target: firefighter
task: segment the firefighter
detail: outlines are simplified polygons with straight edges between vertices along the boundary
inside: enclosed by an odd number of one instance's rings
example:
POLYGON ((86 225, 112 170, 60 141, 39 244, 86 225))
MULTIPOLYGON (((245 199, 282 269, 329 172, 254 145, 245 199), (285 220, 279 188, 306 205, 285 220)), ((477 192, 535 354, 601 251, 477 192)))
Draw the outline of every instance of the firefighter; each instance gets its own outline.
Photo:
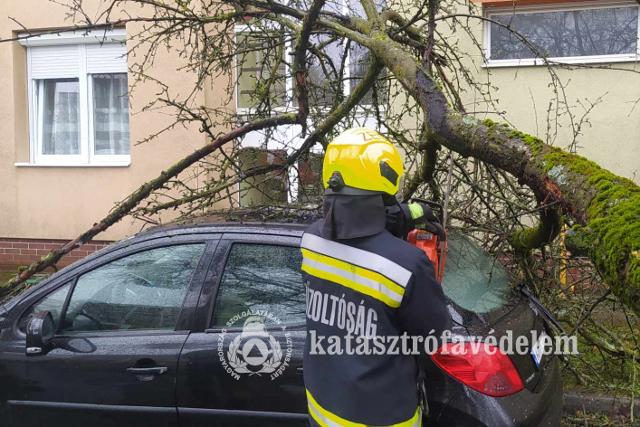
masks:
POLYGON ((324 217, 310 226, 303 235, 301 246, 303 257, 302 270, 306 288, 307 310, 307 338, 304 357, 304 379, 308 403, 309 419, 312 426, 422 426, 422 418, 419 396, 421 363, 427 357, 393 352, 393 337, 440 335, 449 325, 449 316, 441 286, 436 282, 432 265, 424 253, 386 230, 387 216, 385 206, 397 204, 395 197, 404 169, 399 153, 392 143, 376 131, 364 128, 353 128, 342 133, 328 145, 324 159, 322 177, 325 188, 324 217), (363 346, 384 338, 386 347, 363 346))

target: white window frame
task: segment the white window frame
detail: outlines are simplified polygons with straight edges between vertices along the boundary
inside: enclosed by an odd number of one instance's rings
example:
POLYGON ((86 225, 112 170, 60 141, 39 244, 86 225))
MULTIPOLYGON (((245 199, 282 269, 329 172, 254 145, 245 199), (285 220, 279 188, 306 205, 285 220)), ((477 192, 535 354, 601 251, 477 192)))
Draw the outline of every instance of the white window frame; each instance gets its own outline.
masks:
MULTIPOLYGON (((285 62, 285 75, 287 76, 285 84, 286 97, 288 100, 286 105, 273 107, 273 111, 281 113, 291 111, 295 111, 297 107, 293 106, 294 84, 289 64, 285 62)), ((235 100, 236 114, 240 116, 250 116, 256 112, 256 109, 252 107, 239 107, 238 92, 239 77, 238 75, 239 65, 237 61, 237 56, 234 56, 233 68, 235 89, 234 96, 235 100)), ((345 83, 343 86, 343 96, 348 97, 351 93, 351 54, 347 53, 343 78, 345 83)), ((237 35, 250 31, 250 26, 245 24, 236 24, 234 34, 234 42, 237 42, 237 35)), ((285 57, 292 57, 295 49, 291 40, 286 39, 285 44, 284 53, 285 57)), ((349 12, 345 2, 344 13, 349 12)), ((330 111, 330 107, 326 107, 326 111, 330 111)), ((385 109, 382 104, 379 108, 385 109)))
MULTIPOLYGON (((489 19, 496 15, 509 15, 532 12, 554 12, 599 9, 634 6, 638 7, 637 49, 635 54, 595 55, 584 56, 550 57, 545 59, 550 63, 570 64, 615 63, 640 61, 640 6, 637 2, 630 0, 600 0, 575 3, 546 4, 523 6, 489 6, 484 8, 484 17, 489 19)), ((484 21, 483 26, 485 61, 484 67, 490 68, 545 65, 545 60, 541 58, 511 59, 491 59, 491 22, 484 21)))
MULTIPOLYGON (((253 132, 246 135, 239 144, 241 148, 255 147, 270 150, 286 149, 288 155, 301 146, 305 139, 299 137, 301 130, 301 126, 297 124, 279 126, 277 131, 282 139, 289 142, 284 147, 276 141, 270 140, 266 144, 260 132, 253 132)), ((280 113, 296 111, 297 107, 293 106, 294 82, 289 65, 285 61, 285 73, 286 77, 285 89, 287 104, 282 106, 272 107, 274 112, 280 113)), ((234 91, 236 114, 242 117, 249 117, 257 111, 254 107, 239 107, 238 102, 239 84, 238 73, 239 69, 238 58, 234 54, 233 63, 234 91)), ((295 202, 298 189, 298 176, 296 168, 290 168, 288 172, 288 202, 295 202)), ((351 53, 347 52, 344 73, 343 96, 348 97, 351 93, 351 53)), ((363 111, 360 105, 355 107, 356 119, 361 122, 362 126, 374 127, 378 125, 375 117, 366 117, 358 113, 363 111)), ((287 38, 285 29, 285 45, 284 52, 285 58, 292 56, 295 47, 291 39, 287 38)), ((234 28, 234 42, 237 42, 237 35, 250 30, 252 26, 245 24, 236 24, 234 28)), ((348 0, 341 0, 342 13, 347 16, 350 12, 348 0)), ((240 204, 240 184, 237 184, 236 202, 240 204)), ((315 152, 323 152, 317 143, 311 150, 315 152)), ((379 109, 383 115, 386 111, 386 105, 378 105, 379 109)), ((280 30, 277 25, 273 24, 274 30, 280 30)), ((330 107, 326 107, 326 111, 330 112, 330 107)))
MULTIPOLYGON (((289 65, 285 62, 285 73, 287 77, 285 87, 285 91, 289 100, 286 105, 273 108, 274 112, 287 112, 296 110, 292 102, 294 89, 294 84, 289 65)), ((235 89, 234 96, 236 100, 235 104, 237 115, 244 116, 249 116, 255 112, 255 108, 239 107, 238 102, 238 68, 237 57, 234 55, 234 79, 235 89)), ((348 51, 347 53, 343 78, 345 83, 343 86, 343 96, 348 97, 351 93, 351 55, 348 51)), ((237 42, 236 36, 241 33, 250 30, 250 26, 246 24, 236 24, 234 34, 234 42, 237 42)), ((294 49, 295 48, 291 40, 286 40, 284 53, 285 57, 293 57, 294 49)), ((350 13, 349 4, 349 0, 341 0, 341 11, 345 16, 350 13)), ((386 106, 380 104, 379 108, 383 111, 386 111, 386 106)), ((360 106, 356 106, 356 112, 360 106)), ((274 30, 277 28, 274 23, 274 30)), ((365 106, 371 104, 361 104, 365 106)), ((329 111, 330 107, 325 109, 329 111)))
MULTIPOLYGON (((68 31, 51 34, 43 34, 23 39, 18 42, 27 48, 27 65, 29 117, 29 128, 30 158, 28 164, 17 163, 16 166, 107 167, 118 167, 129 166, 131 162, 131 154, 117 155, 95 155, 93 124, 93 82, 92 75, 103 73, 100 69, 92 68, 89 72, 88 67, 87 48, 91 46, 117 44, 124 44, 126 40, 126 29, 114 29, 112 30, 68 31), (42 127, 43 114, 38 114, 38 110, 42 108, 42 96, 38 97, 37 80, 71 78, 78 79, 79 87, 79 111, 80 153, 72 155, 42 154, 42 139, 38 133, 42 127), (34 48, 68 46, 69 51, 76 50, 75 55, 78 62, 76 71, 57 70, 35 73, 33 65, 34 48)), ((127 61, 125 57, 103 65, 104 73, 128 73, 127 61)))
MULTIPOLYGON (((252 107, 239 107, 239 70, 240 66, 237 55, 234 55, 233 62, 234 94, 236 114, 240 116, 250 116, 256 112, 256 109, 252 107)), ((293 92, 293 80, 290 74, 290 68, 287 62, 285 62, 285 74, 287 77, 285 83, 285 93, 289 94, 293 92)), ((238 35, 251 31, 251 26, 246 24, 236 24, 234 28, 234 43, 238 44, 238 35)), ((273 111, 280 113, 293 110, 293 106, 291 102, 288 102, 287 105, 273 107, 273 111)), ((284 53, 285 57, 293 50, 291 41, 285 39, 285 44, 284 53)), ((274 32, 281 30, 274 27, 274 32)), ((286 31, 283 35, 286 37, 286 31)))

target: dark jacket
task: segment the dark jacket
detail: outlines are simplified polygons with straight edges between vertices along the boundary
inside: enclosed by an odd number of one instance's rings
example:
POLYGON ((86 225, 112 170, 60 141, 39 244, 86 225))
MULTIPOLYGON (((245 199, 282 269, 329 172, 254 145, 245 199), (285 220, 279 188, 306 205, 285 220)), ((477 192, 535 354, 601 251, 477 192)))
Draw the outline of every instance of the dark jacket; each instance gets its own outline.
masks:
MULTIPOLYGON (((353 230, 370 215, 385 214, 365 203, 367 213, 353 209, 340 211, 339 206, 325 206, 326 218, 311 225, 302 239, 303 271, 307 295, 307 340, 304 357, 304 377, 312 424, 327 425, 343 425, 349 422, 371 425, 418 425, 418 387, 419 359, 426 357, 400 354, 375 354, 373 340, 385 338, 387 348, 392 347, 393 337, 399 337, 404 333, 423 337, 433 334, 439 337, 444 329, 449 327, 449 317, 442 288, 436 281, 431 263, 422 251, 382 229, 373 229, 368 225, 364 234, 353 230), (335 219, 328 218, 331 212, 340 214, 340 227, 347 226, 348 230, 327 228, 328 221, 336 225, 335 219), (355 354, 345 354, 349 338, 355 354), (367 352, 364 341, 369 342, 369 354, 358 354, 358 343, 362 352, 367 352), (336 340, 342 341, 342 354, 337 354, 336 340), (329 342, 328 336, 338 337, 329 342)), ((421 343, 416 349, 424 350, 421 343)))

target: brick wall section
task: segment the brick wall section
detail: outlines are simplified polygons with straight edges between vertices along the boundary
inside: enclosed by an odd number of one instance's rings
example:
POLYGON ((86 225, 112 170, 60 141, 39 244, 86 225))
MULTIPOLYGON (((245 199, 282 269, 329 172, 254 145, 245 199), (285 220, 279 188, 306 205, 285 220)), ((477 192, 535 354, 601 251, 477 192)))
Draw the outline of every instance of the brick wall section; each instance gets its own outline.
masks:
MULTIPOLYGON (((13 270, 17 266, 28 265, 39 259, 49 253, 52 249, 56 249, 69 241, 67 240, 20 239, 14 238, 0 238, 0 269, 9 269, 13 270)), ((107 246, 113 242, 107 241, 93 241, 78 248, 72 251, 60 260, 57 267, 63 267, 85 257, 90 254, 107 246)))

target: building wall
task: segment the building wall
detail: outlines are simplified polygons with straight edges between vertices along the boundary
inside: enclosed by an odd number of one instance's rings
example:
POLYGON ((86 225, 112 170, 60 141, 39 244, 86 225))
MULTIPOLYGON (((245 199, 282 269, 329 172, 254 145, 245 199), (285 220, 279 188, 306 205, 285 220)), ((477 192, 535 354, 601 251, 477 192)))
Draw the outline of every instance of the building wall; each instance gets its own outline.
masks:
MULTIPOLYGON (((584 124, 576 139, 577 153, 593 160, 601 166, 617 174, 633 179, 636 183, 640 183, 640 107, 633 102, 640 99, 640 75, 621 71, 587 69, 573 71, 557 70, 563 82, 567 82, 566 93, 578 121, 585 110, 578 104, 578 99, 588 106, 588 100, 595 102, 601 96, 601 100, 586 117, 590 124, 584 124)), ((524 67, 519 69, 497 69, 483 70, 482 76, 490 74, 491 80, 500 89, 496 92, 502 106, 507 113, 506 117, 520 130, 537 136, 562 148, 566 148, 573 140, 573 132, 568 117, 560 118, 556 137, 552 136, 555 131, 555 119, 551 121, 551 137, 547 138, 547 107, 553 95, 550 88, 548 71, 541 67, 524 67)), ((620 68, 640 70, 640 64, 616 64, 620 68)))
MULTIPOLYGON (((634 62, 607 64, 590 64, 590 68, 575 67, 571 69, 552 67, 564 89, 565 94, 559 93, 559 97, 565 97, 574 117, 574 123, 579 122, 590 102, 597 104, 586 117, 589 123, 583 123, 581 134, 576 137, 577 153, 618 174, 640 182, 640 57, 634 62), (607 67, 618 69, 603 69, 607 67)), ((459 30, 455 34, 460 43, 459 50, 470 56, 464 61, 478 82, 489 82, 492 87, 489 95, 498 102, 497 110, 506 112, 504 117, 521 131, 534 135, 558 147, 567 148, 574 140, 570 117, 566 114, 557 118, 554 112, 548 118, 547 111, 550 102, 555 98, 549 69, 544 66, 531 66, 488 68, 483 65, 482 55, 469 37, 459 30)), ((469 112, 476 112, 479 118, 490 118, 497 121, 503 120, 498 115, 484 113, 492 108, 483 102, 478 92, 468 88, 462 95, 469 112)), ((471 20, 470 30, 477 40, 483 41, 483 23, 471 20)), ((561 3, 556 0, 525 0, 517 4, 561 3)), ((506 2, 492 1, 493 6, 506 2)), ((447 31, 443 24, 440 30, 447 31)))
MULTIPOLYGON (((0 238, 72 239, 107 214, 117 201, 121 200, 147 180, 157 176, 161 170, 205 143, 205 138, 195 126, 185 128, 181 126, 163 134, 153 141, 139 145, 134 143, 168 126, 167 113, 151 111, 140 112, 143 106, 157 97, 157 86, 145 83, 137 86, 132 96, 130 109, 131 163, 129 167, 53 167, 15 166, 21 162, 28 162, 29 150, 26 55, 26 48, 16 42, 0 44, 0 151, 0 238)), ((10 38, 23 28, 7 18, 13 17, 30 30, 68 28, 71 24, 65 17, 65 9, 55 3, 39 0, 5 0, 0 3, 0 38, 10 38)), ((186 94, 192 89, 195 77, 179 69, 181 62, 176 54, 161 49, 151 72, 161 75, 174 94, 186 94)), ((137 232, 144 224, 129 219, 125 219, 97 237, 104 240, 116 240, 137 232)), ((222 92, 229 79, 219 85, 212 80, 206 94, 202 93, 193 101, 198 105, 221 106, 214 104, 226 98, 222 92)), ((100 0, 83 1, 84 6, 98 6, 100 0)), ((128 25, 127 34, 138 32, 138 25, 128 25)), ((129 58, 130 65, 135 59, 129 58)))

